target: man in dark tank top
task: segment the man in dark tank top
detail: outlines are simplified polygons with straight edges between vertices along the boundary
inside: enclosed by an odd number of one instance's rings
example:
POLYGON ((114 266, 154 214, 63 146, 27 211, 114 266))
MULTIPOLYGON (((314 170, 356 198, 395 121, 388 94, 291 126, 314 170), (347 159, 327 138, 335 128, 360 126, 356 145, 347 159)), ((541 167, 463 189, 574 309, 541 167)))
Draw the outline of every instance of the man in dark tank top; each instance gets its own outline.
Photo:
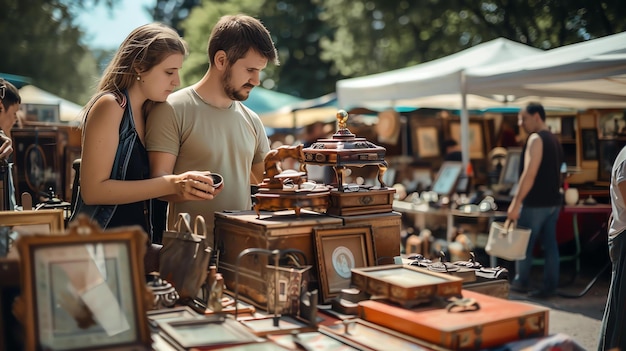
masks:
POLYGON ((536 103, 530 103, 520 111, 518 117, 518 123, 529 135, 523 149, 520 161, 520 175, 518 183, 518 189, 508 209, 507 220, 516 221, 518 226, 532 229, 525 260, 516 261, 516 273, 511 286, 512 290, 520 292, 528 292, 530 296, 540 298, 547 298, 555 294, 559 278, 560 265, 558 244, 556 238, 556 225, 562 202, 561 189, 561 174, 560 170, 563 159, 563 152, 559 141, 549 130, 545 122, 546 117, 543 105, 536 103), (543 278, 541 289, 530 291, 530 275, 532 264, 534 247, 537 242, 543 246, 545 259, 543 278))

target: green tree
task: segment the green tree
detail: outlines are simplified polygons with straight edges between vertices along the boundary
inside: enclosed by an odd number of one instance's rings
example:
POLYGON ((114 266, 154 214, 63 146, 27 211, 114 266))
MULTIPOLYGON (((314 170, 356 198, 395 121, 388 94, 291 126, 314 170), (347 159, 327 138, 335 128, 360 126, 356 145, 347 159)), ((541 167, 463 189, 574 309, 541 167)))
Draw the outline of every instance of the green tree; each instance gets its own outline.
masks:
MULTIPOLYGON (((90 5, 85 5, 83 1, 39 0, 0 0, 0 41, 3 47, 0 57, 0 71, 30 77, 33 83, 43 89, 80 104, 86 102, 99 73, 95 59, 87 47, 80 43, 83 33, 74 22, 74 13, 69 9, 88 10, 90 5)), ((106 0, 106 4, 112 7, 117 0, 106 0)), ((99 0, 93 0, 92 5, 97 4, 99 0)))
POLYGON ((161 12, 175 1, 159 0, 154 11, 155 20, 171 23, 181 33, 185 33, 184 37, 190 45, 191 56, 186 60, 183 72, 183 85, 191 84, 202 77, 208 67, 207 46, 209 35, 213 26, 222 15, 244 13, 260 19, 270 31, 279 52, 280 66, 268 65, 262 76, 262 83, 265 88, 276 90, 293 95, 312 98, 334 91, 335 82, 339 76, 331 63, 322 61, 319 38, 330 30, 319 18, 320 8, 310 1, 286 0, 260 0, 218 1, 205 2, 200 6, 195 6, 193 1, 186 1, 173 13, 191 11, 185 20, 176 22, 170 19, 173 15, 166 16, 161 12))

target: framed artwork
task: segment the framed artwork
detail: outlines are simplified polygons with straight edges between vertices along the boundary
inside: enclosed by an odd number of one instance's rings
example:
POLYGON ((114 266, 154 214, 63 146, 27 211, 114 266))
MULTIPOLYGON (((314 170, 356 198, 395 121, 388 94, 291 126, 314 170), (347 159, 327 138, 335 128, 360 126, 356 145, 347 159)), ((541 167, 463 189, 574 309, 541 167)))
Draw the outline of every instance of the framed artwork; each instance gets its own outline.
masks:
POLYGON ((546 117, 545 122, 546 125, 550 131, 554 134, 561 134, 561 118, 559 117, 546 117))
MULTIPOLYGON (((39 204, 43 195, 48 193, 50 189, 59 193, 60 196, 64 196, 63 187, 66 171, 61 164, 63 158, 61 155, 64 149, 65 143, 58 130, 51 128, 18 128, 12 131, 12 137, 14 142, 15 156, 15 166, 17 170, 17 177, 15 180, 16 194, 27 192, 31 194, 33 201, 33 205, 39 204)), ((19 198, 17 202, 22 202, 19 198)))
MULTIPOLYGON (((484 158, 485 154, 484 148, 486 140, 483 131, 483 121, 469 121, 469 155, 471 159, 480 159, 484 158)), ((456 140, 461 146, 461 128, 460 121, 450 121, 449 130, 450 128, 450 138, 456 140)))
POLYGON ((439 140, 438 129, 434 126, 424 126, 415 128, 415 139, 417 143, 417 147, 416 152, 420 158, 437 157, 440 155, 440 145, 439 140))
POLYGON ((582 160, 598 160, 598 148, 597 144, 598 142, 597 133, 597 129, 581 129, 582 149, 582 160))
POLYGON ((504 166, 500 174, 499 183, 500 184, 513 186, 518 182, 522 149, 523 148, 508 148, 504 166))
POLYGON ((610 140, 599 140, 598 149, 598 181, 605 181, 609 182, 611 178, 611 173, 614 161, 616 157, 620 151, 626 144, 626 140, 608 139, 610 140))
POLYGON ((607 138, 614 138, 621 135, 621 136, 626 135, 626 119, 623 111, 615 111, 611 112, 608 112, 598 116, 598 139, 607 138))
POLYGON ((148 320, 146 314, 147 307, 153 304, 145 283, 143 260, 146 247, 147 236, 140 228, 135 226, 102 232, 83 215, 73 222, 66 235, 38 235, 20 236, 16 244, 20 255, 20 269, 22 276, 21 294, 15 302, 14 311, 19 320, 23 321, 25 349, 83 350, 98 349, 149 349, 151 344, 148 320))
POLYGON ((374 246, 371 226, 359 226, 357 227, 325 228, 320 228, 314 229, 317 259, 318 265, 318 275, 322 301, 326 302, 340 293, 342 289, 349 288, 351 283, 351 269, 361 267, 367 267, 375 264, 374 246))
POLYGON ((423 115, 412 115, 408 121, 410 133, 409 132, 412 154, 421 158, 436 158, 441 156, 441 142, 442 134, 441 132, 443 123, 441 119, 423 115))
POLYGON ((439 195, 444 196, 448 196, 452 194, 456 189, 457 183, 460 177, 463 172, 463 166, 462 162, 452 161, 446 161, 442 163, 442 164, 436 176, 432 186, 431 190, 439 195))
POLYGON ((64 231, 64 214, 62 209, 43 209, 35 211, 34 210, 22 211, 0 211, 0 244, 0 257, 6 256, 11 249, 13 242, 20 236, 26 235, 58 233, 64 231))

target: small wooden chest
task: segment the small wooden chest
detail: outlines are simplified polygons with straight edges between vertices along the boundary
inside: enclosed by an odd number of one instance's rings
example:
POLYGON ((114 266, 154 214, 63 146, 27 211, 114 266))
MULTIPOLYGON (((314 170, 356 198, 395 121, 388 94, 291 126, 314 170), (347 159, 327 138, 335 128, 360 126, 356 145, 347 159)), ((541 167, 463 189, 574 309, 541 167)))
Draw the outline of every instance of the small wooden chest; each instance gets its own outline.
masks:
POLYGON ((328 214, 344 216, 373 214, 378 213, 387 213, 392 211, 392 207, 395 190, 394 188, 383 188, 381 189, 374 189, 369 191, 345 192, 334 190, 330 192, 330 202, 327 211, 328 214))
POLYGON ((543 336, 547 335, 549 328, 549 308, 524 302, 506 300, 466 290, 462 290, 463 297, 475 299, 481 307, 477 310, 460 312, 449 311, 445 308, 427 307, 408 309, 387 303, 373 300, 359 302, 359 309, 360 317, 368 321, 453 350, 474 350, 490 348, 521 339, 543 336))
MULTIPOLYGON (((314 228, 323 228, 340 227, 343 223, 341 219, 309 211, 303 210, 298 218, 293 211, 271 212, 262 212, 259 219, 255 211, 244 211, 232 213, 222 212, 215 212, 215 230, 216 246, 220 254, 218 267, 223 276, 227 288, 234 292, 237 259, 241 251, 250 248, 259 248, 271 250, 297 249, 303 252, 308 265, 316 265, 315 257, 314 228)), ((267 309, 267 265, 272 259, 265 255, 255 254, 243 256, 239 263, 239 294, 247 298, 258 307, 267 309)), ((318 282, 316 269, 311 269, 311 283, 315 286, 318 282)))

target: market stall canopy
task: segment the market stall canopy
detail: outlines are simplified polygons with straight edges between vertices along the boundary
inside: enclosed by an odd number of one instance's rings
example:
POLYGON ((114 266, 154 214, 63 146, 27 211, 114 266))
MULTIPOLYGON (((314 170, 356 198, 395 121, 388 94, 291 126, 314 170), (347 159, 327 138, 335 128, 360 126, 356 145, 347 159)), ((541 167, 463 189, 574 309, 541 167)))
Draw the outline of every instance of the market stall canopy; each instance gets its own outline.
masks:
POLYGON ((276 111, 288 105, 299 102, 304 101, 305 99, 287 94, 263 88, 259 87, 255 87, 250 93, 250 95, 247 100, 243 101, 243 104, 259 115, 260 115, 276 111))
POLYGON ((8 81, 12 84, 18 89, 19 89, 25 85, 30 84, 32 80, 28 77, 17 75, 5 73, 0 72, 0 78, 2 78, 8 81))
POLYGON ((23 106, 24 105, 57 105, 59 108, 59 115, 60 121, 64 122, 79 123, 79 114, 82 106, 64 99, 44 90, 32 85, 24 85, 19 91, 23 106))
POLYGON ((274 128, 291 128, 296 129, 319 121, 324 122, 331 122, 336 120, 337 106, 336 93, 331 93, 317 98, 296 102, 285 106, 275 111, 263 114, 259 114, 263 122, 264 126, 274 128))
POLYGON ((616 34, 552 49, 541 54, 522 58, 501 64, 471 68, 466 71, 467 92, 484 95, 505 94, 513 98, 513 101, 526 100, 541 100, 545 104, 577 107, 581 109, 592 108, 626 108, 626 32, 616 34))
MULTIPOLYGON (((341 80, 337 81, 337 93, 339 106, 345 108, 375 104, 385 103, 389 106, 402 105, 418 106, 416 101, 410 102, 416 98, 448 94, 461 94, 463 85, 462 77, 464 71, 472 67, 485 67, 514 60, 520 57, 527 57, 543 52, 541 50, 503 38, 499 38, 488 42, 483 43, 446 57, 409 67, 367 76, 341 80), (397 100, 402 100, 401 105, 397 100)), ((501 101, 493 100, 493 106, 502 105, 501 101)), ((449 106, 436 106, 440 108, 446 108, 449 106)))

